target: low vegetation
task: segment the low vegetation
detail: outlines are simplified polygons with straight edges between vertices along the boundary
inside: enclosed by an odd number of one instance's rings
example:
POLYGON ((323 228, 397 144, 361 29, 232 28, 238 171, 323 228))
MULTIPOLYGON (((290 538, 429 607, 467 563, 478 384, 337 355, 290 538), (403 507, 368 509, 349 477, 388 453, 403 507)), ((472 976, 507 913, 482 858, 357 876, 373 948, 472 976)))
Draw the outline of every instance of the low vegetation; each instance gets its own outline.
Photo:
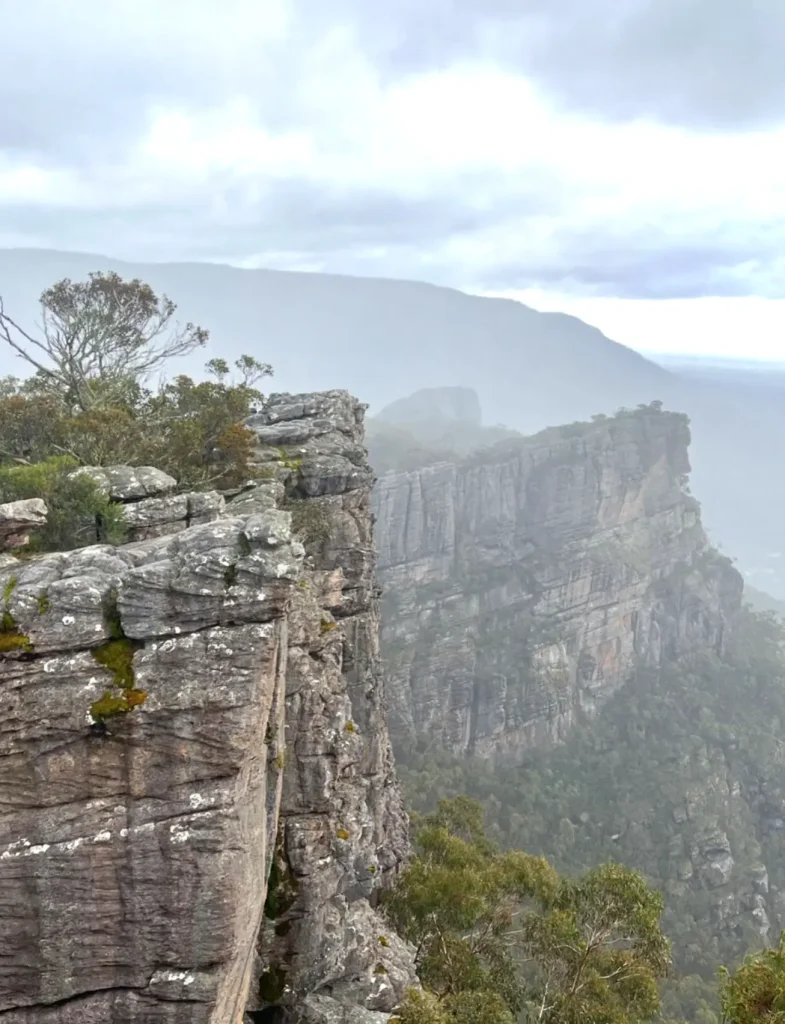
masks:
POLYGON ((114 273, 95 273, 84 282, 59 281, 40 296, 41 328, 34 334, 15 321, 0 301, 0 338, 32 371, 27 378, 6 377, 0 381, 0 502, 32 497, 44 497, 50 512, 47 524, 32 541, 31 550, 58 550, 98 542, 117 543, 123 539, 122 514, 90 480, 69 475, 79 465, 154 465, 175 477, 183 489, 234 488, 254 476, 252 432, 242 423, 262 397, 256 386, 272 369, 245 354, 231 367, 221 358, 206 363, 207 379, 198 382, 183 374, 151 386, 152 374, 162 372, 172 360, 206 344, 208 332, 190 323, 180 327, 174 320, 176 305, 139 280, 125 281, 114 273))

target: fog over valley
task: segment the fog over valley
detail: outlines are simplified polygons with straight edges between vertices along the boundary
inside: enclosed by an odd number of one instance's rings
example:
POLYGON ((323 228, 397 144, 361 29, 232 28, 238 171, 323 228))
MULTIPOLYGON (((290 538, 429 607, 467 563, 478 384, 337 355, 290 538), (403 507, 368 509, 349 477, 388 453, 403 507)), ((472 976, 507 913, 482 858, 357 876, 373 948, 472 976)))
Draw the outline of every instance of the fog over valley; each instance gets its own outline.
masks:
POLYGON ((381 6, 353 0, 0 1, 5 35, 0 114, 0 1019, 20 1024, 778 1024, 785 1011, 785 196, 785 7, 780 0, 393 0, 381 6))

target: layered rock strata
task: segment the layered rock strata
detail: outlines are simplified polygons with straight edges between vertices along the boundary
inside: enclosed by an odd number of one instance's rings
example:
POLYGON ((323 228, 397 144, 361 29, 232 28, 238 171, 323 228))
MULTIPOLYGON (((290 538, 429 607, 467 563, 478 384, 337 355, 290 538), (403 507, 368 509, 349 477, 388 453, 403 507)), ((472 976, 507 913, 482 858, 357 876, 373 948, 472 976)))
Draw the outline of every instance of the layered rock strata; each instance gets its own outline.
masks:
POLYGON ((458 753, 472 753, 485 758, 518 757, 528 746, 547 746, 565 737, 577 715, 588 715, 639 666, 655 666, 696 640, 720 651, 727 623, 741 604, 742 579, 727 561, 713 555, 700 521, 698 504, 687 491, 689 429, 686 417, 650 408, 587 424, 576 424, 496 445, 473 457, 405 473, 384 474, 373 495, 384 598, 382 644, 394 735, 404 746, 427 741, 458 753))
POLYGON ((102 479, 112 499, 122 501, 138 540, 118 548, 101 545, 19 561, 5 555, 0 574, 3 609, 0 672, 0 1019, 13 1023, 138 1022, 234 1024, 275 1006, 287 1021, 384 1020, 413 977, 411 951, 384 931, 374 908, 376 891, 397 870, 408 840, 386 729, 378 656, 376 589, 369 506, 370 473, 362 455, 362 407, 343 391, 324 395, 274 396, 254 423, 263 442, 270 441, 270 424, 280 444, 309 432, 302 455, 259 449, 269 482, 244 490, 224 507, 224 498, 181 496, 151 471, 109 472, 102 479), (138 515, 144 504, 185 498, 186 516, 164 512, 138 515))

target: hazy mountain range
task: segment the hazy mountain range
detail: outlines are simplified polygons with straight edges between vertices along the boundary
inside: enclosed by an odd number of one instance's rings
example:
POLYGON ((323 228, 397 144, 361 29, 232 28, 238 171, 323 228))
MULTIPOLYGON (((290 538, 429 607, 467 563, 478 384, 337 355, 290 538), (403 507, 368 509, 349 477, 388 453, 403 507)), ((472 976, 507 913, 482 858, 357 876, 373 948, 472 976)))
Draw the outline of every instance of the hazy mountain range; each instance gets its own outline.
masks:
MULTIPOLYGON (((785 446, 785 375, 732 364, 644 358, 573 316, 539 312, 513 301, 472 296, 449 289, 415 282, 238 268, 204 263, 136 264, 88 254, 25 249, 0 251, 0 291, 7 311, 24 325, 35 324, 38 296, 45 287, 62 277, 83 278, 89 271, 113 268, 124 276, 139 276, 177 302, 182 319, 197 322, 211 332, 210 350, 182 360, 176 371, 196 373, 209 356, 233 357, 246 351, 274 365, 273 390, 304 391, 338 387, 349 389, 371 405, 371 412, 422 387, 465 386, 478 392, 486 424, 503 424, 527 432, 656 399, 691 416, 693 424, 693 491, 704 504, 704 517, 713 536, 760 588, 785 598, 785 488, 780 462, 785 446)), ((0 350, 0 373, 22 373, 21 361, 0 350)))

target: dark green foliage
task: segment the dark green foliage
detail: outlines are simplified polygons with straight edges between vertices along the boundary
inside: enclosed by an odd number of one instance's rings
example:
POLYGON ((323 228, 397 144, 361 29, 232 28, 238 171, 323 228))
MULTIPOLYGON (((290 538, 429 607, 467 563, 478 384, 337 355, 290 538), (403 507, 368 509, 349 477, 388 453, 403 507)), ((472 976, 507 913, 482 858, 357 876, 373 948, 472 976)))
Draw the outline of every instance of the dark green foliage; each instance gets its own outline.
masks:
POLYGON ((292 519, 292 530, 305 546, 317 545, 324 542, 330 535, 330 520, 327 510, 317 499, 291 499, 284 501, 281 505, 282 510, 290 512, 292 519))
POLYGON ((0 654, 9 653, 17 654, 32 651, 32 645, 28 636, 21 632, 9 608, 9 603, 18 583, 17 577, 12 575, 8 580, 3 590, 3 607, 0 616, 0 654))
POLYGON ((85 481, 65 485, 54 468, 59 457, 67 457, 70 465, 153 464, 173 475, 184 488, 241 486, 256 474, 253 460, 255 436, 242 422, 261 397, 254 384, 273 370, 247 354, 236 360, 234 378, 225 360, 212 359, 205 368, 212 379, 196 382, 183 374, 150 390, 147 382, 172 358, 204 344, 208 333, 194 324, 178 325, 174 320, 175 304, 139 280, 125 281, 114 272, 90 274, 85 282, 59 281, 41 295, 41 325, 36 338, 0 307, 0 339, 36 370, 26 381, 9 376, 0 381, 0 470, 13 476, 0 482, 17 496, 55 499, 41 545, 45 551, 98 541, 114 542, 120 510, 100 504, 85 481))
POLYGON ((606 1024, 635 1024, 652 1019, 659 1007, 657 982, 669 965, 669 949, 660 929, 662 902, 635 871, 609 863, 573 879, 560 878, 545 859, 516 851, 502 852, 485 836, 481 806, 464 798, 441 802, 435 812, 416 823, 415 856, 383 903, 392 924, 416 948, 418 974, 427 991, 439 1000, 411 996, 401 1009, 401 1020, 478 1024, 489 1020, 573 1024, 596 1021, 606 1024))
POLYGON ((292 906, 297 896, 298 888, 297 881, 290 868, 286 857, 283 845, 283 836, 279 834, 274 855, 272 861, 268 880, 264 914, 267 919, 275 921, 285 914, 292 906))
POLYGON ((112 673, 115 685, 123 689, 133 688, 134 682, 133 656, 137 645, 131 640, 124 638, 118 638, 109 641, 92 652, 94 660, 112 673))
POLYGON ((609 861, 625 863, 641 872, 665 897, 664 928, 674 944, 674 974, 662 991, 668 1017, 703 1024, 718 1024, 715 977, 718 963, 733 963, 762 941, 749 915, 718 925, 715 908, 718 897, 696 865, 693 850, 717 827, 727 834, 734 854, 733 885, 751 885, 761 862, 767 864, 770 885, 785 891, 785 834, 761 821, 761 792, 776 802, 785 792, 782 776, 782 736, 785 732, 785 667, 782 653, 783 629, 772 617, 742 613, 722 658, 704 649, 685 650, 659 673, 642 672, 609 700, 595 719, 577 726, 565 744, 518 767, 488 766, 426 751, 416 752, 400 770, 411 805, 419 811, 432 806, 434 797, 468 793, 484 803, 492 835, 506 846, 521 847, 549 858, 559 870, 572 874, 609 861), (730 803, 726 794, 735 783, 739 795, 730 803))
POLYGON ((78 463, 69 456, 56 456, 32 465, 0 465, 0 503, 39 497, 45 501, 48 511, 47 523, 30 538, 29 551, 46 551, 70 549, 96 543, 121 543, 124 536, 122 507, 111 503, 90 478, 72 474, 78 463))
POLYGON ((9 611, 5 608, 0 619, 0 654, 7 653, 22 653, 32 651, 33 648, 29 637, 20 631, 15 620, 9 611))
POLYGON ((283 996, 286 979, 286 973, 281 967, 273 965, 265 969, 259 979, 259 997, 263 1003, 272 1004, 277 1004, 283 996))
POLYGON ((785 931, 777 948, 748 955, 735 972, 721 971, 721 1003, 724 1021, 728 1024, 783 1024, 785 1020, 785 931))

